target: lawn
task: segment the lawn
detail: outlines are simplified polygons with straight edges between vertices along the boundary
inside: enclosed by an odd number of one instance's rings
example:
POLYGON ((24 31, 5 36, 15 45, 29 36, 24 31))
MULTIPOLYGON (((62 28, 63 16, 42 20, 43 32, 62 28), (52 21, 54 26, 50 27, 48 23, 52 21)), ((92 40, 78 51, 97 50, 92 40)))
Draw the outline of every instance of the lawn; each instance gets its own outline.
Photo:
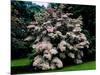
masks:
POLYGON ((27 58, 23 58, 21 59, 12 60, 11 63, 11 67, 22 66, 26 66, 30 64, 30 60, 27 58))
MULTIPOLYGON (((27 58, 22 58, 24 59, 20 59, 12 60, 11 63, 11 71, 13 72, 10 72, 14 74, 17 73, 17 74, 20 73, 39 73, 34 71, 33 72, 32 67, 29 66, 30 62, 31 61, 27 58)), ((44 72, 57 72, 61 71, 59 72, 64 71, 71 71, 84 70, 95 70, 96 68, 96 62, 94 61, 88 61, 90 62, 86 62, 82 64, 76 65, 65 66, 64 68, 56 70, 52 70, 46 71, 44 72)), ((43 72, 43 71, 42 70, 42 72, 43 72)))
POLYGON ((70 66, 65 67, 60 70, 57 71, 68 71, 81 70, 91 70, 96 69, 96 62, 94 61, 89 61, 91 62, 86 62, 82 64, 70 66))

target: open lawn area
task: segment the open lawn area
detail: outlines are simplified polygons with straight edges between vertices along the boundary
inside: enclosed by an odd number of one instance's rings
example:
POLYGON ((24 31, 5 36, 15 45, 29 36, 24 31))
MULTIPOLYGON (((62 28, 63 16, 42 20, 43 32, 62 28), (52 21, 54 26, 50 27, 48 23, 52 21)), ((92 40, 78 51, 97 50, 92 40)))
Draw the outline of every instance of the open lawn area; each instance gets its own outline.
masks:
POLYGON ((22 66, 26 66, 30 64, 30 60, 27 58, 23 58, 21 59, 16 59, 11 61, 11 67, 22 66))
POLYGON ((94 61, 89 61, 91 62, 86 62, 82 64, 70 66, 67 66, 63 68, 60 70, 57 71, 68 71, 81 70, 92 70, 96 69, 96 62, 94 61))
MULTIPOLYGON (((15 74, 15 73, 19 74, 17 73, 37 73, 37 72, 33 70, 31 66, 29 66, 30 62, 31 61, 27 58, 22 58, 24 59, 20 59, 12 60, 11 63, 11 73, 15 74)), ((70 65, 63 68, 57 70, 53 70, 45 71, 46 72, 56 72, 67 71, 71 71, 84 70, 95 70, 96 68, 96 62, 94 61, 88 61, 90 62, 86 62, 82 64, 76 65, 70 65)), ((43 71, 42 70, 42 72, 43 72, 43 71)), ((40 71, 40 73, 41 73, 41 72, 40 71)))

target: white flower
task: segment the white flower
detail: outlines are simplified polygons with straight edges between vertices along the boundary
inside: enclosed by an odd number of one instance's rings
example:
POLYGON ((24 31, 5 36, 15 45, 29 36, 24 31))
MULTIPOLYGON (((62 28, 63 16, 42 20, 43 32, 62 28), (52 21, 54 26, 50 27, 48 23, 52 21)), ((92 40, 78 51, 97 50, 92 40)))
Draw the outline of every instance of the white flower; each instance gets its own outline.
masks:
POLYGON ((72 58, 75 58, 75 54, 70 52, 69 54, 68 52, 68 56, 72 58))
POLYGON ((25 38, 24 41, 30 41, 34 38, 31 36, 29 36, 25 38))
POLYGON ((48 26, 46 27, 48 28, 46 28, 48 32, 54 32, 54 27, 48 26))
POLYGON ((42 52, 44 50, 51 50, 52 48, 52 44, 50 42, 45 41, 41 42, 40 42, 35 45, 32 46, 36 49, 36 52, 42 52))
POLYGON ((42 70, 46 70, 50 69, 49 63, 45 61, 43 61, 45 62, 39 65, 42 67, 42 70))
POLYGON ((43 54, 43 58, 48 59, 46 60, 51 60, 52 56, 50 52, 48 51, 50 50, 45 50, 43 54))
POLYGON ((63 66, 63 64, 61 60, 57 57, 53 58, 51 63, 54 64, 56 64, 54 65, 58 68, 62 68, 63 66))
POLYGON ((28 25, 27 27, 28 29, 35 28, 35 25, 28 25))
POLYGON ((83 30, 79 27, 75 27, 73 30, 73 32, 81 32, 83 30))
POLYGON ((38 57, 34 58, 33 66, 37 66, 42 62, 42 58, 40 56, 36 56, 38 57))
POLYGON ((58 45, 58 48, 62 51, 60 52, 66 51, 66 41, 62 40, 58 45))
POLYGON ((53 69, 51 70, 56 69, 56 65, 53 63, 51 63, 50 68, 53 69))
POLYGON ((50 50, 51 54, 52 54, 56 55, 58 52, 56 48, 54 48, 50 50))

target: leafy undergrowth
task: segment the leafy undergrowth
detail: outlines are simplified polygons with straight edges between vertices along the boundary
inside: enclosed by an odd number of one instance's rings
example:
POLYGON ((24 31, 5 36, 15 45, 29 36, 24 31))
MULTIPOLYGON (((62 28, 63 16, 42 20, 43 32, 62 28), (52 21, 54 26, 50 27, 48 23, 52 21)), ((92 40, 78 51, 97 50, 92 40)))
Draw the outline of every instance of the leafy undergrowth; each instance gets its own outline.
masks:
POLYGON ((23 59, 12 60, 11 63, 11 73, 14 74, 28 73, 37 73, 50 72, 55 72, 68 71, 72 71, 85 70, 95 70, 96 68, 96 62, 94 61, 85 62, 85 63, 77 65, 70 65, 65 67, 61 69, 52 70, 46 71, 37 72, 33 70, 31 66, 29 66, 30 62, 31 61, 27 58, 23 58, 23 59))

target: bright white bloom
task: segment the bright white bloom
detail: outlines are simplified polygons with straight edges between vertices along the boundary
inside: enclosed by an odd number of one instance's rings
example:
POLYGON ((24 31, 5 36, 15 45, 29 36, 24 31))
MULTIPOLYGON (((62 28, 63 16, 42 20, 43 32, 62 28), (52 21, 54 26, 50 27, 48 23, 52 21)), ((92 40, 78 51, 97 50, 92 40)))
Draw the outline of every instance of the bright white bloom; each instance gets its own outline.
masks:
POLYGON ((54 48, 50 50, 51 54, 52 54, 56 55, 58 52, 56 48, 54 48))

